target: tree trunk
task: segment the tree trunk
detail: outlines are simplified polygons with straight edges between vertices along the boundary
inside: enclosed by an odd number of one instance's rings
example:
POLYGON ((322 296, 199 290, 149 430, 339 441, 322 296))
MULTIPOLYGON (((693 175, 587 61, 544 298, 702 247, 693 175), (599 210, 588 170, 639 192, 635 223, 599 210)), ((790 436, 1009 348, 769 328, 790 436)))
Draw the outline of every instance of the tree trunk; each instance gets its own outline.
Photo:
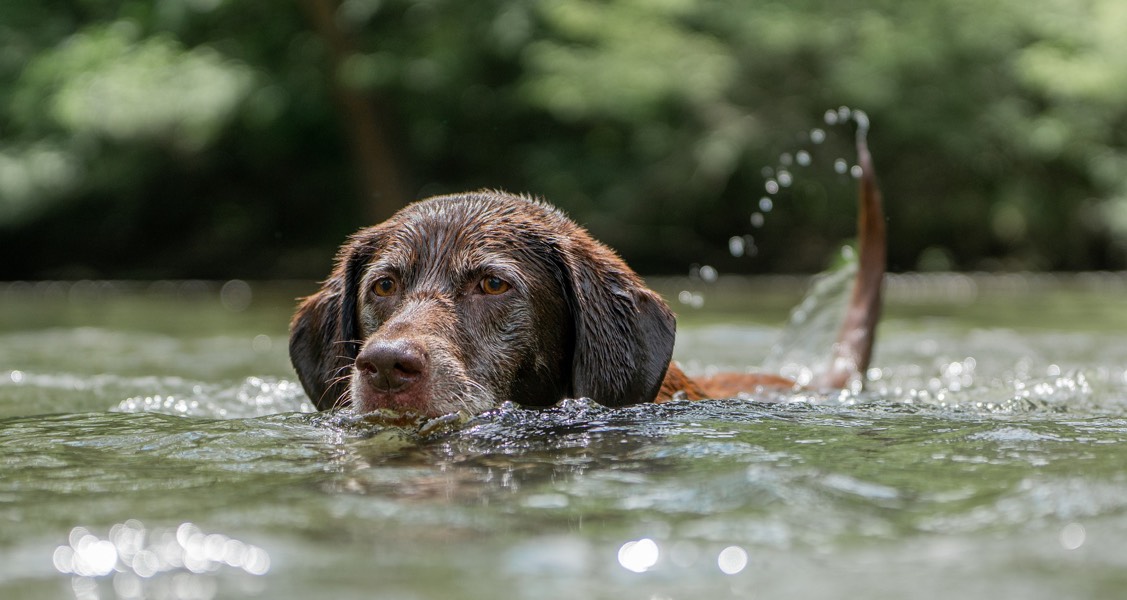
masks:
POLYGON ((386 128, 377 109, 379 103, 373 94, 351 88, 342 83, 338 75, 341 66, 355 51, 355 46, 344 31, 337 25, 335 18, 337 7, 337 0, 302 0, 303 4, 316 32, 328 46, 331 58, 331 86, 341 111, 342 125, 349 139, 364 198, 365 215, 373 224, 385 220, 410 200, 404 189, 403 177, 398 167, 386 128))

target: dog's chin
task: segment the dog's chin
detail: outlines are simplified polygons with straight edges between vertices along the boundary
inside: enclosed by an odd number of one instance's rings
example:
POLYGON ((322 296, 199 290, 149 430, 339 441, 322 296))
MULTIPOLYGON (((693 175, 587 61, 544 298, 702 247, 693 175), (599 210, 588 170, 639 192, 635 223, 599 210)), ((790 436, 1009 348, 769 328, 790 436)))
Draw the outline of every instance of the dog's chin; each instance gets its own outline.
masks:
POLYGON ((419 385, 400 392, 383 392, 373 389, 354 379, 351 392, 351 410, 359 415, 377 412, 390 412, 406 416, 433 418, 455 413, 464 413, 470 416, 476 415, 495 407, 496 403, 488 393, 469 394, 465 391, 436 390, 430 385, 419 385))
POLYGON ((429 391, 423 388, 416 388, 407 392, 393 393, 376 391, 368 389, 354 390, 351 403, 353 411, 358 414, 365 414, 380 411, 389 411, 401 414, 428 417, 440 416, 445 413, 435 403, 431 402, 429 391))

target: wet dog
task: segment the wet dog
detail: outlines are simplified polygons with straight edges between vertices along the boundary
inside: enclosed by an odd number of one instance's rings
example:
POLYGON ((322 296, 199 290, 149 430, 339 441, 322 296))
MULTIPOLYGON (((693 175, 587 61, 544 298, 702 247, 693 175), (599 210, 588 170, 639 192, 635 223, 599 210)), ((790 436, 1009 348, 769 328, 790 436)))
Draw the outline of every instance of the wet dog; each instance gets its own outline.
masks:
MULTIPOLYGON (((612 251, 561 212, 542 201, 490 191, 429 198, 407 206, 385 222, 353 234, 339 251, 334 269, 319 291, 301 302, 291 324, 290 357, 307 395, 320 410, 346 406, 361 414, 379 409, 430 417, 456 412, 477 414, 508 400, 527 406, 550 406, 565 398, 587 397, 608 406, 680 399, 722 398, 769 388, 790 388, 795 382, 779 376, 734 373, 694 379, 685 375, 672 360, 676 319, 667 305, 612 251)), ((828 369, 816 387, 839 387, 858 379, 868 366, 879 310, 885 255, 880 197, 863 137, 859 136, 860 188, 860 264, 851 299, 828 369)))

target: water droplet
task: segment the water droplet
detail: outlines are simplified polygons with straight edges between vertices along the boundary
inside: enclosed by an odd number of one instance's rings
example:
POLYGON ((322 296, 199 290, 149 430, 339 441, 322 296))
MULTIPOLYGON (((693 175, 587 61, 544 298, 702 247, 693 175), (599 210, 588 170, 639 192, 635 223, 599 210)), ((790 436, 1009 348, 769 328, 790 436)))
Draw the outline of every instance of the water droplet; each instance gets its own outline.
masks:
POLYGON ((158 555, 152 551, 148 550, 140 550, 134 555, 129 564, 132 569, 138 576, 146 578, 152 577, 161 570, 161 564, 158 555))
POLYGON ((754 212, 750 218, 750 222, 753 227, 759 228, 763 226, 764 222, 764 215, 759 212, 754 212))
POLYGON ((793 177, 789 171, 781 170, 778 174, 778 182, 781 187, 790 187, 793 181, 793 177))
POLYGON ((743 237, 738 236, 734 236, 729 239, 729 243, 728 245, 730 254, 735 258, 743 257, 745 253, 745 241, 743 237))
POLYGON ((639 540, 627 542, 621 546, 618 552, 618 559, 621 566, 631 571, 639 573, 647 571, 656 564, 660 555, 659 547, 653 539, 644 538, 639 540))
POLYGON ((252 301, 253 294, 250 285, 244 281, 236 279, 227 282, 223 285, 220 291, 220 299, 223 306, 233 312, 240 312, 247 309, 252 301))
POLYGON ((712 283, 716 281, 718 277, 718 272, 713 266, 705 265, 700 268, 700 275, 701 279, 708 283, 712 283))
POLYGON ((76 574, 84 576, 95 577, 108 575, 113 569, 118 558, 116 549, 112 543, 106 540, 100 540, 93 536, 85 536, 75 549, 75 558, 76 574))
POLYGON ((765 187, 766 191, 770 194, 776 194, 779 190, 779 185, 777 181, 773 179, 766 180, 765 187))
POLYGON ((854 179, 859 179, 863 176, 863 171, 862 167, 858 165, 855 165, 850 168, 850 174, 854 179))
POLYGON ((54 566, 58 572, 65 574, 70 574, 74 572, 74 549, 70 546, 58 546, 55 550, 52 558, 54 566))
POLYGON ((839 121, 842 122, 849 120, 852 112, 850 108, 846 106, 839 107, 837 112, 838 114, 839 121))
POLYGON ((730 546, 725 548, 719 553, 717 562, 719 567, 722 572, 728 575, 734 575, 742 571, 748 565, 748 555, 745 549, 738 546, 730 546))
POLYGON ((759 207, 761 211, 765 213, 770 212, 773 208, 773 202, 771 198, 764 196, 759 201, 759 207))
POLYGON ((842 158, 839 158, 834 161, 834 170, 839 174, 845 174, 848 169, 848 164, 846 160, 842 158))
POLYGON ((755 244, 754 237, 749 234, 744 236, 743 235, 745 250, 745 255, 750 257, 752 256, 756 256, 758 252, 758 248, 755 244))
POLYGON ((81 540, 90 534, 90 531, 84 527, 79 526, 72 529, 68 536, 68 541, 72 548, 76 548, 81 540))
POLYGON ((835 125, 838 121, 838 115, 836 110, 830 109, 825 112, 824 116, 824 120, 826 124, 831 125, 835 125))
POLYGON ((801 166, 809 166, 812 162, 810 153, 802 149, 796 155, 796 162, 801 166))
POLYGON ((1086 539, 1086 532, 1084 527, 1078 523, 1073 522, 1066 525, 1062 530, 1060 534, 1060 542, 1063 547, 1068 550, 1075 550, 1081 547, 1084 543, 1086 539))
POLYGON ((816 144, 820 144, 825 141, 826 133, 823 129, 816 128, 811 130, 810 135, 810 139, 812 143, 816 144))
POLYGON ((853 117, 859 128, 863 130, 867 130, 870 124, 869 119, 867 115, 868 114, 861 110, 855 110, 853 113, 853 117))
POLYGON ((249 574, 259 576, 264 575, 269 572, 271 564, 269 554, 264 550, 256 546, 250 546, 247 551, 241 565, 244 571, 249 574))

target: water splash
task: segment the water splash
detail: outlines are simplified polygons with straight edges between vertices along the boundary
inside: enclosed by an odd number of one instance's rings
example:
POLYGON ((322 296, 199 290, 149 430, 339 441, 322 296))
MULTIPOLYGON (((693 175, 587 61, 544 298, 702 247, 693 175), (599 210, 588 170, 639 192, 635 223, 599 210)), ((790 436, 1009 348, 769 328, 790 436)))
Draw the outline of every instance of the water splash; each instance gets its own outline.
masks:
MULTIPOLYGON (((765 215, 771 211, 776 203, 776 197, 795 184, 797 175, 792 171, 796 167, 806 168, 815 166, 816 162, 817 147, 826 142, 828 133, 826 129, 817 126, 798 138, 804 141, 803 145, 792 151, 786 151, 781 153, 775 166, 764 167, 761 171, 765 179, 764 186, 767 195, 759 200, 757 210, 752 213, 750 223, 753 228, 761 228, 765 222, 765 215)), ((834 127, 852 124, 859 129, 867 130, 871 124, 867 115, 864 111, 844 106, 829 110, 824 113, 823 120, 827 126, 834 127)), ((832 164, 833 171, 838 175, 847 175, 858 180, 863 173, 859 165, 852 165, 844 158, 836 158, 832 164)))
POLYGON ((830 366, 826 364, 826 353, 836 338, 858 268, 856 253, 849 246, 842 249, 841 259, 836 266, 814 278, 804 298, 791 312, 785 326, 762 367, 766 371, 775 372, 793 379, 801 385, 809 385, 830 366))
MULTIPOLYGON (((709 284, 715 283, 719 277, 719 272, 713 267, 709 265, 698 265, 694 264, 690 269, 690 279, 694 281, 699 281, 709 284)), ((678 300, 681 304, 698 310, 704 306, 705 299, 703 294, 697 291, 689 290, 682 290, 678 295, 678 300)), ((730 242, 730 250, 740 252, 744 251, 742 243, 739 248, 734 250, 730 242)))
MULTIPOLYGON (((185 389, 183 385, 172 388, 165 386, 166 392, 128 398, 120 402, 113 410, 127 413, 150 412, 187 416, 221 418, 247 418, 289 412, 312 412, 316 410, 305 395, 300 385, 292 381, 255 377, 249 377, 236 386, 196 383, 185 389)), ((163 386, 153 386, 159 389, 163 386)))
MULTIPOLYGON (((774 211, 785 192, 797 183, 796 168, 806 169, 816 164, 816 147, 826 142, 827 134, 826 129, 814 128, 800 138, 809 141, 810 146, 804 145, 792 151, 781 152, 775 166, 765 166, 761 169, 765 194, 758 199, 749 217, 748 223, 752 229, 759 229, 765 226, 768 215, 774 211)), ((825 111, 824 120, 827 126, 843 126, 852 123, 858 130, 867 132, 870 122, 866 112, 845 106, 825 111)), ((743 235, 731 236, 728 240, 729 255, 737 258, 758 256, 758 252, 753 235, 749 233, 743 235)), ((846 175, 858 180, 864 173, 860 165, 851 165, 845 158, 837 158, 831 167, 838 176, 846 175)), ((699 291, 685 290, 678 297, 680 304, 700 309, 704 304, 704 296, 699 291)), ((694 267, 690 271, 690 279, 699 279, 707 283, 713 283, 719 274, 711 267, 694 267), (705 269, 710 269, 710 277, 706 276, 705 269)))

